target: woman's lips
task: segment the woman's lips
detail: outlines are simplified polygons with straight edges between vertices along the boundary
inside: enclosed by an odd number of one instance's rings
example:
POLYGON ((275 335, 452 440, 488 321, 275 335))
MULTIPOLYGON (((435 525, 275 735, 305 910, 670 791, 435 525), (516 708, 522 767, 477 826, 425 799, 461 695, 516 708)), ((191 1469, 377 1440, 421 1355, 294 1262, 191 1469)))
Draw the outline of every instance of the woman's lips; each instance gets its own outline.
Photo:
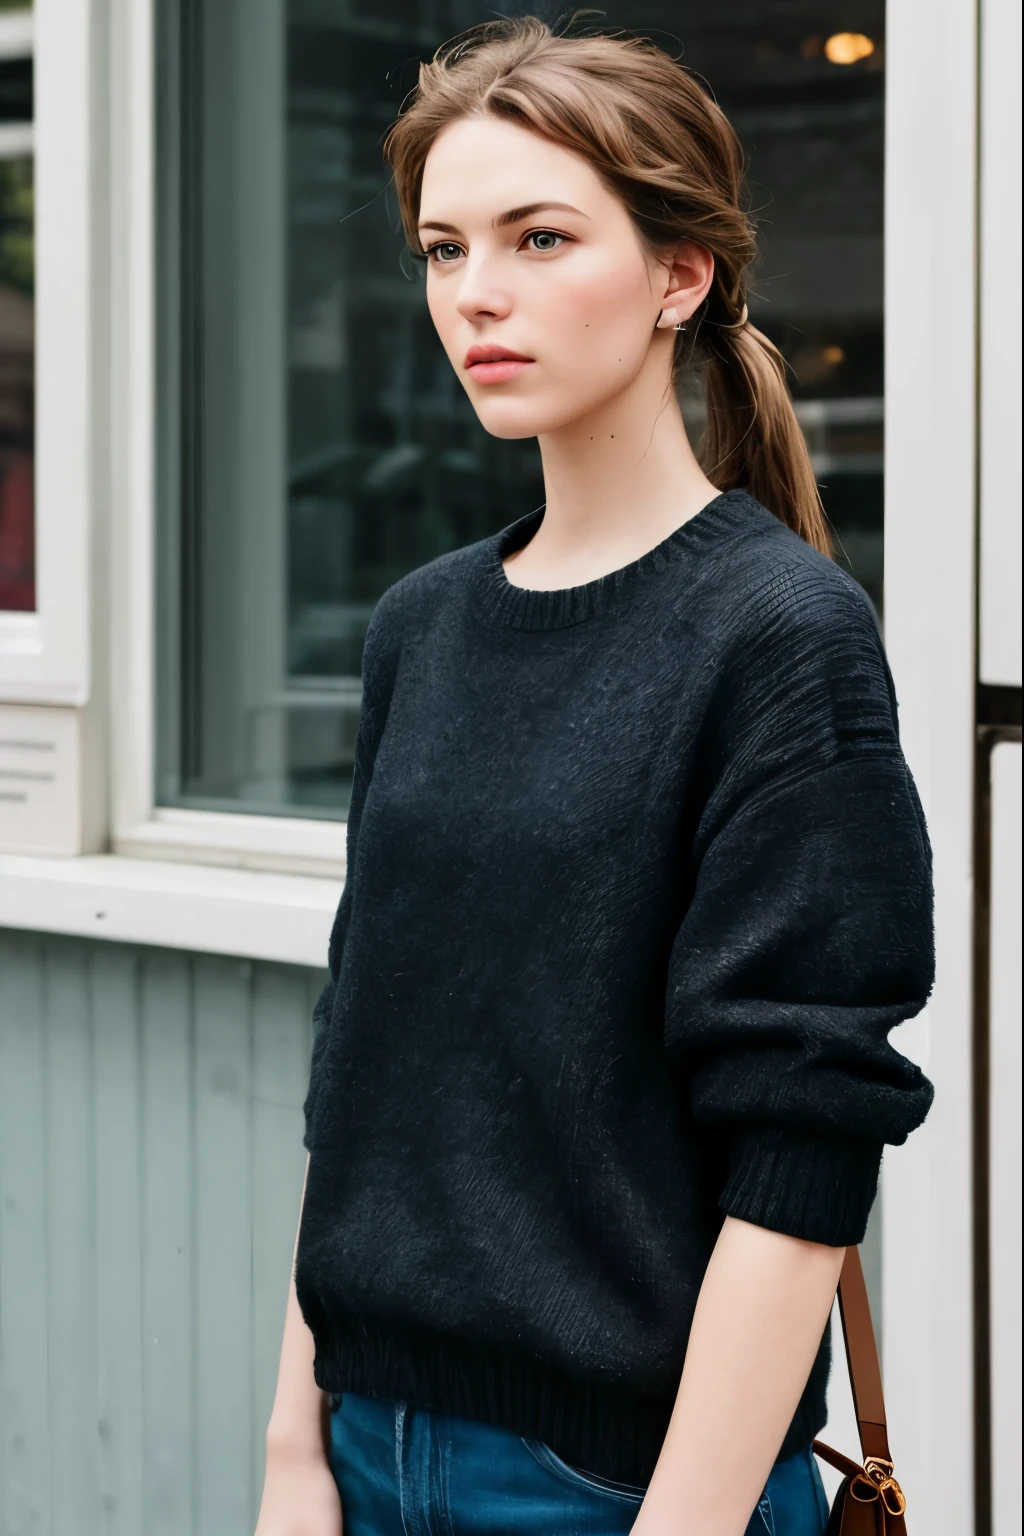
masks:
POLYGON ((516 376, 532 365, 532 359, 500 347, 479 345, 470 348, 466 355, 465 366, 475 381, 485 384, 499 384, 516 376))
POLYGON ((532 360, 510 359, 499 360, 470 364, 468 369, 471 376, 477 383, 494 384, 504 382, 516 376, 532 365, 532 360))

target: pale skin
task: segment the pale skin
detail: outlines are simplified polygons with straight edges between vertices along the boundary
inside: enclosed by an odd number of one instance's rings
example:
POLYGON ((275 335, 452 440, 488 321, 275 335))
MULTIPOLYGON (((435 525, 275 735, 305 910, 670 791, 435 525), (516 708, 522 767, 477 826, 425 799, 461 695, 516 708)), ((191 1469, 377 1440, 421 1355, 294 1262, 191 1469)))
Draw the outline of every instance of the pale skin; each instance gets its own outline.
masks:
MULTIPOLYGON (((692 241, 653 254, 644 247, 623 204, 583 159, 516 125, 483 115, 452 124, 434 141, 423 173, 419 233, 427 258, 427 304, 445 350, 484 427, 496 437, 539 439, 547 502, 535 537, 505 561, 506 577, 517 586, 550 590, 583 584, 641 557, 719 494, 693 453, 672 386, 673 325, 689 319, 701 305, 713 281, 713 258, 692 241), (512 370, 466 363, 473 346, 494 347, 527 360, 512 370)), ((649 1488, 633 1527, 634 1536, 743 1536, 797 1405, 830 1313, 845 1252, 726 1217, 702 1284, 670 1424, 649 1488)), ((312 1379, 313 1342, 296 1303, 293 1277, 289 1293, 278 1386, 267 1436, 267 1474, 257 1536, 340 1536, 343 1518, 325 1452, 325 1398, 312 1379)))
MULTIPOLYGON (((275 1397, 266 1435, 266 1473, 255 1536, 341 1536, 343 1525, 340 1497, 328 1459, 328 1399, 313 1379, 314 1339, 302 1316, 296 1294, 293 1257, 275 1397)), ((305 1192, 305 1176, 300 1215, 305 1192)))

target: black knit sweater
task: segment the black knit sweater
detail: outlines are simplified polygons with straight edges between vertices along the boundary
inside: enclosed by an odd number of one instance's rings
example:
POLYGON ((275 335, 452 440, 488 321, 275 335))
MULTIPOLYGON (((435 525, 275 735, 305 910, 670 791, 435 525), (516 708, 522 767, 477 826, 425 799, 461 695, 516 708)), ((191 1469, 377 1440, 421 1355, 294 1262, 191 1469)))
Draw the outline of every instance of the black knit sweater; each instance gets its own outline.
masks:
MULTIPOLYGON (((898 742, 894 694, 872 610, 857 584, 743 492, 729 491, 624 569, 573 588, 538 592, 509 582, 501 557, 533 536, 544 510, 415 570, 384 592, 367 632, 345 884, 332 934, 305 1112, 310 1159, 296 1270, 297 1297, 315 1339, 318 1385, 421 1403, 547 1441, 563 1459, 608 1477, 646 1484, 658 1457, 679 1383, 695 1301, 724 1214, 827 1245, 859 1242, 873 1201, 883 1142, 900 1143, 924 1119, 933 1093, 927 1078, 887 1042, 890 1029, 922 1008, 934 976, 930 852, 918 798, 898 742)), ((825 1421, 827 1336, 779 1457, 806 1444, 825 1421)))

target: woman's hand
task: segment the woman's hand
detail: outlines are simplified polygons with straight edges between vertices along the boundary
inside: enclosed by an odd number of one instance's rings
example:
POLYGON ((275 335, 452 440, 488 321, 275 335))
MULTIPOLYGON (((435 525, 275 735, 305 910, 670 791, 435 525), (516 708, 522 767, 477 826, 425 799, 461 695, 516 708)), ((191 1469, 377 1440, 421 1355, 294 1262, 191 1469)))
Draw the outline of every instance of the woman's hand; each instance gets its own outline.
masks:
POLYGON ((845 1250, 797 1239, 729 1217, 725 1221, 702 1284, 686 1354, 680 1386, 666 1438, 631 1536, 743 1536, 769 1475, 809 1375, 831 1311, 845 1250))
POLYGON ((312 1447, 295 1448, 272 1446, 268 1437, 267 1462, 263 1493, 255 1536, 343 1536, 342 1510, 338 1488, 326 1456, 312 1447))

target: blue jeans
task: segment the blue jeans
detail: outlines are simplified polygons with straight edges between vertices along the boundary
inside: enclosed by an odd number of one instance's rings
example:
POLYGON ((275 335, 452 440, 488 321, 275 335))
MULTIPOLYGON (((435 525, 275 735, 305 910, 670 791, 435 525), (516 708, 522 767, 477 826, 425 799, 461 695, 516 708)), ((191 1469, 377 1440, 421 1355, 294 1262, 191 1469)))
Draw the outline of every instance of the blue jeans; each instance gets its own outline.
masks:
MULTIPOLYGON (((344 1536, 628 1536, 647 1490, 638 1486, 611 1481, 568 1465, 543 1441, 520 1436, 503 1428, 400 1401, 345 1392, 331 1414, 331 1466, 341 1494, 344 1536)), ((775 1467, 748 1527, 747 1536, 821 1536, 828 1516, 826 1496, 809 1447, 775 1467)))

